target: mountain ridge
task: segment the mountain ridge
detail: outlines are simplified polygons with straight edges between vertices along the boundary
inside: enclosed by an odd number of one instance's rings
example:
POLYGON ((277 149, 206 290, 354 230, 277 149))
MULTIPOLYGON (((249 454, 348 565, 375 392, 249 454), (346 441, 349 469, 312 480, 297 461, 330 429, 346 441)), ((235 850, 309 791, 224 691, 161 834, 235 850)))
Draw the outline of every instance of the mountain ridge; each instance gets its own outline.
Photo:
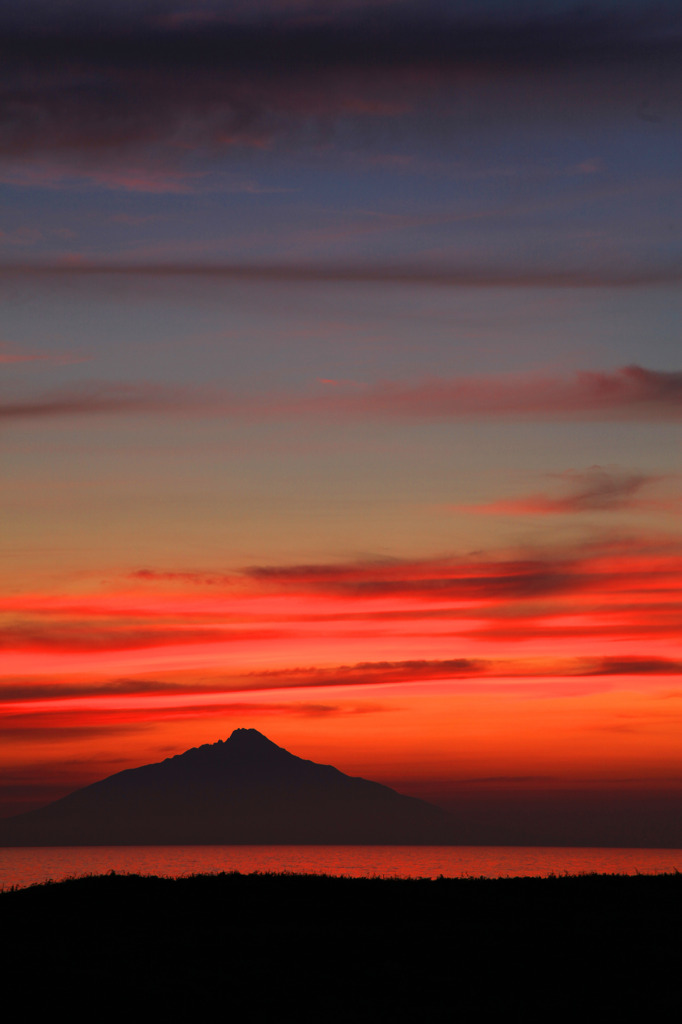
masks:
POLYGON ((226 739, 195 747, 165 759, 122 771, 86 786, 45 807, 0 822, 0 845, 90 845, 393 844, 420 845, 452 842, 452 821, 445 811, 371 780, 349 776, 333 766, 299 758, 254 729, 238 728, 226 739))

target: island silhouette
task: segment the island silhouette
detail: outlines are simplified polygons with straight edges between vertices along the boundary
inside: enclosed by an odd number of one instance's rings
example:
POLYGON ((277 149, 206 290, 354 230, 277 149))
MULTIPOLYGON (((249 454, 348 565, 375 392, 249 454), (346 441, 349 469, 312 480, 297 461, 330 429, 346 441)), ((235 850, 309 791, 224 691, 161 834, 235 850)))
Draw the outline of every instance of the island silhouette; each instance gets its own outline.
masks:
POLYGON ((0 822, 0 846, 57 845, 317 844, 441 844, 456 841, 452 818, 443 810, 416 798, 405 796, 384 785, 362 778, 348 776, 334 767, 298 758, 254 729, 238 727, 227 740, 195 747, 161 762, 121 771, 44 807, 0 822))

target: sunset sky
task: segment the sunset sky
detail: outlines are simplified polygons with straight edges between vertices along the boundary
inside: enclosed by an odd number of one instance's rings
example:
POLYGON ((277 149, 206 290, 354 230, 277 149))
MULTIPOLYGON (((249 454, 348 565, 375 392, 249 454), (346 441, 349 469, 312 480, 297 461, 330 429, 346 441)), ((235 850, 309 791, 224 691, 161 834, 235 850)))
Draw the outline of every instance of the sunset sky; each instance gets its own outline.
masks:
POLYGON ((97 0, 27 0, 1 12, 0 111, 0 509, 0 815, 30 809, 106 775, 253 727, 293 752, 449 806, 490 839, 490 815, 526 816, 534 828, 498 836, 525 841, 544 814, 556 815, 583 840, 598 817, 612 815, 615 842, 674 846, 682 798, 682 501, 681 218, 682 15, 679 3, 636 0, 419 0, 97 0))

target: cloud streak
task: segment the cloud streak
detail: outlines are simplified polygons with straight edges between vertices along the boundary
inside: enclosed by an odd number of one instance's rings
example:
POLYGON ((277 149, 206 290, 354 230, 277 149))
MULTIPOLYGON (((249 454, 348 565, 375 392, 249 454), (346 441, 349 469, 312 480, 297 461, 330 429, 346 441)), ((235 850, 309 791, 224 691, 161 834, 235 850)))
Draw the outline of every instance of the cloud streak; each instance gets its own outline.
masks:
MULTIPOLYGON (((139 708, 146 717, 156 709, 177 707, 193 711, 199 708, 261 711, 296 709, 313 706, 300 700, 300 690, 408 686, 432 683, 465 684, 462 692, 487 693, 504 692, 529 694, 546 692, 542 688, 532 689, 549 679, 559 686, 553 692, 580 696, 590 689, 571 683, 584 678, 625 678, 682 677, 682 660, 646 655, 623 657, 605 655, 591 658, 556 657, 552 658, 417 659, 389 662, 364 662, 348 665, 291 667, 284 669, 238 674, 217 673, 214 677, 182 682, 157 679, 87 681, 77 683, 16 683, 0 681, 2 700, 1 718, 79 711, 88 713, 139 708), (286 702, 244 704, 235 700, 240 694, 270 692, 292 693, 286 702)), ((378 704, 371 710, 380 710, 382 706, 378 704)))
POLYGON ((283 632, 264 629, 235 629, 230 627, 200 626, 192 629, 179 626, 122 625, 116 622, 105 623, 62 621, 57 624, 47 624, 39 622, 21 623, 10 626, 0 626, 0 650, 44 652, 49 651, 67 653, 147 650, 160 647, 177 647, 270 640, 277 635, 281 636, 283 632))
POLYGON ((82 277, 99 279, 134 278, 155 278, 160 280, 182 278, 189 280, 306 284, 372 284, 475 288, 629 288, 673 285, 682 281, 682 270, 678 261, 643 266, 618 265, 572 268, 562 268, 482 264, 472 265, 364 263, 357 261, 345 264, 301 263, 157 262, 101 262, 80 258, 51 263, 14 261, 0 264, 4 276, 53 279, 82 277))
POLYGON ((456 510, 478 514, 514 516, 545 516, 641 510, 672 511, 680 507, 680 499, 647 500, 640 497, 642 491, 650 488, 660 482, 660 478, 654 475, 608 471, 597 465, 585 472, 563 474, 560 478, 570 486, 565 495, 555 496, 539 493, 517 498, 503 499, 489 503, 455 506, 456 510))
MULTIPOLYGON (((379 664, 387 678, 396 671, 478 674, 492 651, 510 644, 547 645, 556 652, 569 640, 576 655, 601 641, 620 640, 625 660, 634 641, 664 644, 679 635, 682 607, 679 595, 681 563, 679 546, 630 537, 619 542, 533 555, 464 556, 426 560, 383 560, 287 566, 255 566, 231 573, 139 571, 127 575, 125 590, 89 595, 74 602, 55 601, 48 595, 23 602, 15 596, 2 603, 6 610, 0 636, 8 671, 41 676, 59 663, 63 672, 96 670, 99 659, 127 679, 165 664, 163 651, 187 651, 178 666, 203 665, 212 680, 219 662, 243 666, 224 678, 253 679, 252 666, 259 680, 279 680, 262 669, 276 654, 292 667, 303 650, 335 659, 342 647, 362 655, 348 668, 330 670, 336 682, 374 672, 365 654, 380 645, 383 651, 406 652, 379 664)), ((650 657, 670 659, 669 651, 651 650, 650 657)), ((289 667, 291 686, 299 677, 299 669, 289 667)))
MULTIPOLYGON (((0 400, 0 421, 105 415, 174 415, 256 417, 263 419, 292 418, 356 418, 441 420, 486 418, 520 420, 587 420, 678 421, 682 416, 682 371, 656 371, 633 365, 610 371, 583 371, 562 377, 536 373, 481 377, 443 378, 418 382, 389 382, 357 387, 334 387, 332 392, 303 395, 280 393, 236 397, 213 389, 170 387, 148 383, 90 382, 21 399, 0 400)), ((645 484, 634 479, 617 483, 591 483, 567 498, 567 507, 615 504, 628 488, 636 490, 645 484)))
POLYGON ((146 382, 137 383, 91 382, 75 386, 55 389, 32 398, 14 401, 0 401, 0 420, 76 417, 96 415, 120 415, 140 413, 153 414, 173 414, 200 408, 205 398, 201 392, 193 393, 183 388, 171 388, 146 382))
POLYGON ((30 352, 23 352, 7 346, 0 344, 0 365, 17 365, 29 363, 50 363, 60 365, 71 365, 87 361, 87 357, 66 353, 30 352))
POLYGON ((561 377, 542 374, 520 374, 496 377, 440 379, 407 386, 399 383, 379 384, 356 396, 339 397, 336 391, 328 405, 329 411, 352 412, 391 417, 400 416, 423 418, 495 417, 555 419, 568 418, 602 419, 607 418, 678 419, 682 413, 682 372, 662 372, 631 365, 612 371, 582 371, 570 376, 561 377))
POLYGON ((493 562, 444 559, 438 562, 365 563, 343 566, 257 567, 246 571, 259 584, 292 592, 372 598, 396 596, 432 600, 519 600, 544 597, 584 587, 587 581, 581 564, 564 561, 535 559, 493 562))

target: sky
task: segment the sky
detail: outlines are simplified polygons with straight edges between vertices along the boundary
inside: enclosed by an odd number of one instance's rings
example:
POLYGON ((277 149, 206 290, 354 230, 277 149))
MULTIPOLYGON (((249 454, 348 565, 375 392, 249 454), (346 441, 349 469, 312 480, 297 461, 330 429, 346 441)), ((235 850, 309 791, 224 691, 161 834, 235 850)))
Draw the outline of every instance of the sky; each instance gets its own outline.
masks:
POLYGON ((20 813, 110 774, 254 727, 290 751, 439 803, 459 816, 465 841, 682 846, 681 364, 680 360, 682 15, 676 2, 309 0, 105 2, 27 0, 2 12, 0 79, 0 647, 0 814, 20 813))

